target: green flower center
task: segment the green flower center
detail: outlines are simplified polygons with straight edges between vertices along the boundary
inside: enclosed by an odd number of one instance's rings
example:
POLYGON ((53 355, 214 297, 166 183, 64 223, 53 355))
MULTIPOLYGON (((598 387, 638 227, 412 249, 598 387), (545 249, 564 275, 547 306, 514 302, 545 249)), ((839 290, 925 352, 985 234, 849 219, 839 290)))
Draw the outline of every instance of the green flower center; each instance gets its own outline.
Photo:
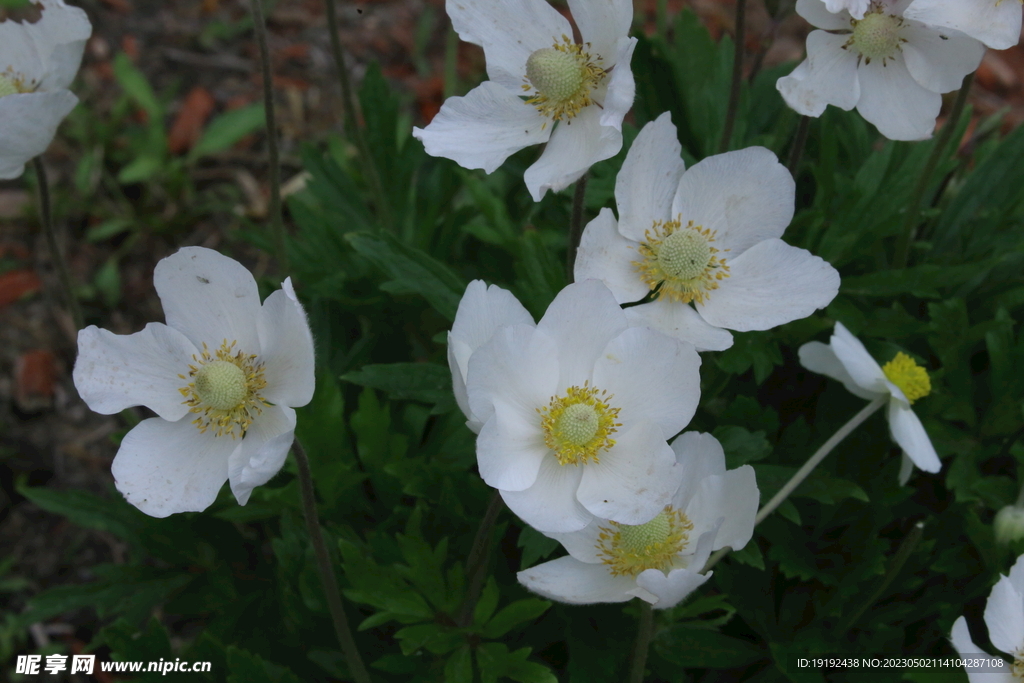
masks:
POLYGON ((663 272, 670 278, 681 280, 693 280, 703 273, 707 267, 712 255, 710 243, 706 237, 696 230, 678 230, 669 235, 656 249, 656 257, 663 272))
POLYGON ((713 246, 716 233, 690 222, 684 227, 678 218, 667 222, 655 221, 651 229, 646 231, 644 240, 637 249, 643 259, 632 264, 651 291, 660 287, 659 296, 663 295, 674 301, 686 304, 692 301, 703 303, 710 291, 718 288, 718 281, 729 276, 729 268, 725 259, 718 256, 720 250, 713 246))
POLYGON ((231 362, 218 360, 200 368, 195 377, 195 390, 200 401, 206 405, 219 410, 229 410, 238 406, 244 399, 248 393, 245 374, 241 368, 231 362))
MULTIPOLYGON (((522 87, 525 93, 534 92, 526 102, 534 105, 539 112, 555 121, 568 121, 578 115, 581 110, 593 104, 591 94, 605 77, 606 73, 584 48, 589 46, 576 44, 563 34, 561 42, 556 41, 553 46, 537 50, 530 55, 526 64, 526 78, 522 87)), ((601 61, 598 55, 596 61, 601 61)))
POLYGON ((555 431, 558 437, 563 441, 576 446, 586 446, 594 437, 599 427, 600 418, 595 407, 585 403, 577 403, 566 407, 557 421, 555 431))
POLYGON ((672 566, 678 554, 686 547, 693 524, 683 512, 668 506, 649 522, 639 525, 628 525, 612 522, 610 527, 601 527, 597 542, 598 555, 603 563, 609 566, 610 573, 615 576, 623 575, 634 576, 648 569, 657 569, 667 572, 672 566))
POLYGON ((21 92, 15 80, 0 73, 0 98, 8 95, 17 94, 21 92))
POLYGON ((894 58, 901 49, 901 44, 906 41, 900 35, 903 24, 902 17, 886 14, 882 5, 877 5, 873 10, 865 14, 862 20, 853 20, 853 30, 851 39, 844 47, 852 45, 864 59, 865 63, 869 63, 873 60, 882 60, 884 65, 886 60, 894 58))
POLYGON ((599 461, 600 454, 614 446, 615 440, 610 438, 621 424, 615 421, 620 409, 609 404, 612 397, 586 384, 582 388, 577 386, 568 387, 564 396, 552 398, 548 406, 538 410, 541 416, 541 425, 546 445, 551 449, 561 465, 572 464, 576 465, 599 461))
POLYGON ((903 352, 899 352, 893 359, 882 367, 883 372, 887 378, 901 390, 912 405, 917 400, 926 396, 931 392, 931 384, 927 371, 903 352))

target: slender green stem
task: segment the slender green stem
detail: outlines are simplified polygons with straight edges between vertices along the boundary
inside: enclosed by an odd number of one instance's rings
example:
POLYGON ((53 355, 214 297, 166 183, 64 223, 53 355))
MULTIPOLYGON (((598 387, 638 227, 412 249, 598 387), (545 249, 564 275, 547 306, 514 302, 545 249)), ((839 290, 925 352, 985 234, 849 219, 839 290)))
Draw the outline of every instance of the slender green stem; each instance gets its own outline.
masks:
POLYGON ((353 679, 357 683, 370 683, 371 679, 357 648, 348 623, 336 578, 329 556, 320 525, 316 505, 314 487, 307 456, 299 440, 295 438, 292 448, 298 468, 302 503, 305 518, 317 561, 317 565, 335 630, 342 651, 353 679))
POLYGON ((1019 508, 1024 508, 1024 483, 1023 481, 1016 501, 1015 506, 1019 508))
POLYGON ((642 683, 644 678, 646 662, 653 633, 653 606, 645 601, 641 601, 641 609, 629 676, 628 683, 642 683))
POLYGON ((57 270, 67 305, 77 330, 81 330, 84 325, 83 316, 73 288, 67 264, 58 246, 52 212, 52 202, 49 189, 48 179, 42 159, 38 156, 33 159, 32 163, 36 174, 40 208, 40 214, 44 231, 53 262, 57 270))
POLYGON ((851 628, 870 606, 874 604, 883 594, 902 569, 923 536, 924 522, 918 521, 905 537, 892 560, 886 573, 878 587, 868 600, 861 603, 857 611, 847 619, 842 622, 835 632, 841 636, 851 628))
POLYGON ((337 15, 336 0, 325 0, 327 19, 332 51, 343 100, 345 127, 349 136, 354 140, 362 161, 362 169, 374 196, 377 213, 382 222, 389 230, 392 226, 392 218, 390 206, 375 162, 363 130, 358 121, 356 100, 345 62, 339 34, 340 28, 337 15))
POLYGON ((888 395, 875 399, 856 414, 823 444, 793 476, 773 498, 759 510, 755 519, 755 526, 760 523, 783 502, 811 473, 820 462, 841 442, 855 429, 874 413, 887 403, 888 395))
MULTIPOLYGON (((820 462, 841 442, 855 429, 874 413, 887 403, 889 397, 883 396, 872 401, 856 414, 823 444, 793 476, 772 499, 759 510, 755 518, 755 526, 759 524, 785 501, 788 497, 811 473, 820 462)), ((730 547, 726 546, 711 555, 700 573, 706 573, 731 551, 730 547)))
POLYGON ((974 76, 973 72, 965 76, 949 117, 942 129, 923 170, 913 191, 902 230, 895 249, 892 269, 901 269, 907 266, 909 258, 910 247, 919 222, 919 214, 932 181, 932 177, 939 163, 944 157, 951 138, 958 125, 966 105, 974 76))
POLYGON ((264 13, 261 0, 250 0, 256 38, 259 50, 264 99, 269 163, 270 191, 270 200, 268 210, 269 219, 274 233, 275 245, 282 272, 287 273, 289 269, 286 234, 282 213, 280 157, 278 146, 278 138, 273 84, 264 13))
POLYGON ((570 224, 570 229, 566 260, 567 281, 571 284, 574 280, 574 269, 578 247, 581 239, 585 220, 585 197, 587 181, 587 174, 585 174, 575 183, 574 194, 570 224))
POLYGON ((453 28, 449 27, 446 32, 445 41, 444 72, 444 97, 447 99, 458 94, 459 91, 458 66, 458 47, 459 39, 457 34, 453 28))
POLYGON ((467 575, 469 579, 466 597, 456 620, 459 626, 469 626, 472 622, 473 612, 483 587, 488 563, 488 554, 494 525, 505 504, 500 493, 496 490, 492 495, 487 509, 478 527, 466 564, 467 575))
POLYGON ((803 115, 800 119, 794 138, 791 149, 787 167, 794 179, 796 179, 808 135, 810 123, 810 117, 803 115))
POLYGON ((724 152, 728 151, 731 141, 739 104, 741 89, 745 48, 746 0, 736 0, 735 36, 734 37, 735 43, 734 60, 728 106, 719 151, 724 152))

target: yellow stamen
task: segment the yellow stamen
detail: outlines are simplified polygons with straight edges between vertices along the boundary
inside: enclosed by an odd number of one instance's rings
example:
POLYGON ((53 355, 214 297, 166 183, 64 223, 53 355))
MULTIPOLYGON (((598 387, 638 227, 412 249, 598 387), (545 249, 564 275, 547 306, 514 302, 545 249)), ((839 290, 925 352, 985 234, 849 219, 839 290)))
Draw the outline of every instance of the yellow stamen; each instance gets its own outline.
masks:
POLYGON ((600 453, 611 448, 616 442, 610 438, 622 424, 615 422, 620 409, 609 405, 610 396, 585 383, 584 387, 572 386, 567 389, 565 396, 552 398, 548 406, 538 410, 542 417, 541 423, 546 445, 551 449, 561 465, 572 464, 576 465, 599 461, 600 453))
MULTIPOLYGON (((539 112, 555 121, 569 121, 579 114, 581 110, 594 103, 591 97, 607 73, 584 48, 590 46, 573 43, 569 37, 563 35, 561 43, 556 40, 551 48, 543 48, 532 53, 527 61, 525 82, 522 87, 525 92, 535 91, 526 102, 534 105, 539 112)), ((599 55, 596 61, 602 61, 599 55)))
POLYGON ((189 375, 179 375, 180 379, 193 381, 178 390, 187 399, 182 402, 190 407, 190 411, 199 415, 193 422, 202 434, 212 428, 217 436, 230 435, 233 439, 244 435, 264 405, 269 405, 259 393, 266 387, 263 364, 257 361, 257 355, 233 350, 237 342, 224 340, 220 348, 211 354, 204 342, 202 354, 192 357, 197 365, 189 365, 189 375))
POLYGON ((660 285, 660 294, 682 303, 698 302, 703 303, 711 290, 717 289, 719 281, 729 276, 729 268, 725 259, 718 256, 719 250, 711 245, 715 240, 715 232, 689 222, 684 228, 681 224, 681 217, 667 222, 655 221, 651 229, 645 232, 645 240, 637 249, 644 260, 632 262, 634 267, 651 290, 656 290, 660 285))
POLYGON ((899 352, 893 359, 882 367, 883 372, 892 383, 899 387, 911 404, 917 400, 926 396, 931 392, 931 384, 927 371, 905 353, 899 352))
POLYGON ((689 532, 693 530, 693 524, 682 511, 667 507, 652 520, 642 525, 628 525, 611 522, 611 527, 600 527, 597 548, 602 562, 610 567, 610 573, 614 576, 635 576, 648 569, 656 569, 666 572, 670 570, 676 557, 686 546, 689 540, 689 532))

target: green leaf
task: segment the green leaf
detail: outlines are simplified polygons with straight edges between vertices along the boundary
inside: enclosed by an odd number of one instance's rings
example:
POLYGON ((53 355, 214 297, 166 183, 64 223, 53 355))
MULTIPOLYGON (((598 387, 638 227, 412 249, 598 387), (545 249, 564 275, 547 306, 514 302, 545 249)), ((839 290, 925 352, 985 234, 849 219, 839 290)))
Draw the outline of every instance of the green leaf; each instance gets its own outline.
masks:
POLYGON ((517 542, 517 547, 523 548, 520 569, 525 569, 532 566, 542 559, 546 558, 559 547, 558 541, 542 534, 528 525, 524 525, 517 542))
POLYGON ((257 103, 227 112, 213 119, 208 126, 198 142, 188 155, 188 160, 192 162, 204 156, 216 153, 229 148, 243 138, 260 130, 265 127, 265 112, 263 103, 257 103))
POLYGON ((144 74, 133 64, 128 56, 122 52, 115 56, 113 62, 113 70, 115 78, 128 96, 148 114, 151 123, 162 127, 163 109, 144 74))
POLYGON ((756 645, 750 642, 705 629, 693 628, 678 624, 660 632, 653 642, 654 649, 662 657, 679 666, 687 668, 736 668, 744 666, 767 657, 767 653, 756 645))
POLYGON ((127 231, 135 224, 131 220, 122 218, 113 218, 102 222, 87 229, 85 236, 86 241, 93 243, 102 241, 127 231))
POLYGON ((524 622, 532 621, 538 618, 551 606, 550 602, 543 600, 531 598, 517 601, 500 610, 483 629, 484 638, 498 638, 504 635, 517 625, 524 622))
POLYGON ((260 656, 230 645, 227 649, 227 664, 229 672, 227 683, 301 683, 300 679, 285 668, 267 661, 260 656))
POLYGON ((720 442, 725 452, 728 469, 733 469, 742 465, 764 459, 771 453, 772 447, 765 437, 765 432, 761 431, 751 432, 743 427, 732 425, 720 425, 714 429, 713 434, 720 442))
POLYGON ((527 661, 532 648, 523 648, 514 652, 509 652, 507 647, 500 643, 484 643, 477 649, 477 657, 480 670, 482 683, 496 683, 503 677, 510 678, 521 683, 558 683, 557 679, 548 668, 540 664, 527 661))
POLYGON ((152 178, 158 174, 164 166, 165 160, 163 156, 154 154, 144 154, 139 156, 119 171, 117 178, 121 184, 131 184, 144 182, 152 178))
POLYGON ((137 545, 139 530, 147 519, 145 515, 119 497, 115 498, 102 498, 83 490, 57 490, 46 488, 30 488, 19 484, 16 491, 42 509, 68 518, 78 525, 87 528, 110 533, 132 545, 137 545))
POLYGON ((908 293, 919 298, 940 298, 943 294, 982 274, 990 272, 1000 259, 990 259, 958 266, 926 264, 898 270, 888 270, 861 276, 843 277, 841 291, 845 295, 891 297, 908 293))
MULTIPOLYGON (((791 497, 806 497, 827 505, 831 505, 848 498, 852 498, 866 502, 870 501, 867 494, 861 487, 850 481, 819 472, 813 472, 792 492, 791 497)), ((754 468, 756 472, 758 485, 763 500, 768 500, 796 473, 797 468, 785 466, 762 464, 755 464, 754 468)))
POLYGON ((479 599, 474 609, 474 623, 480 625, 486 624, 493 614, 497 606, 499 598, 499 591, 494 577, 490 576, 487 581, 479 599))
POLYGON ((341 376, 342 380, 355 384, 384 391, 391 400, 412 400, 434 405, 433 413, 438 414, 454 410, 456 405, 452 389, 451 371, 446 367, 431 363, 396 363, 366 365, 358 370, 341 376))
POLYGON ((445 683, 473 683, 472 653, 468 645, 465 645, 454 652, 449 658, 444 668, 445 678, 444 676, 445 683))
POLYGON ((731 551, 730 556, 733 560, 761 570, 765 569, 764 559, 759 546, 751 539, 743 549, 731 551))
POLYGON ((405 627, 395 632, 395 638, 399 641, 402 651, 406 656, 416 653, 421 649, 425 649, 434 654, 445 654, 460 646, 464 641, 463 635, 440 624, 433 623, 405 627))
POLYGON ((354 250, 391 278, 380 287, 393 294, 417 294, 426 298, 433 308, 450 321, 454 320, 460 299, 465 290, 465 283, 446 266, 421 250, 403 244, 387 233, 374 233, 358 232, 346 234, 345 238, 354 250))

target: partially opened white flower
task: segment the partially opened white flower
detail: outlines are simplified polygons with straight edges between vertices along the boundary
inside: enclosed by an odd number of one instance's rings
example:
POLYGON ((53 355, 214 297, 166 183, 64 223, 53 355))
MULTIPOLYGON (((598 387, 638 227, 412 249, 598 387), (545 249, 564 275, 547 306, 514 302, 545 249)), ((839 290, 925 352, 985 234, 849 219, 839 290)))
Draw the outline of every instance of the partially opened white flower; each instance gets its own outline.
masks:
POLYGON ((590 280, 563 288, 538 324, 518 324, 501 327, 469 357, 466 386, 471 417, 483 424, 476 443, 479 472, 486 483, 500 490, 507 505, 527 523, 542 531, 557 532, 580 530, 595 516, 636 524, 650 519, 668 503, 679 484, 679 472, 667 440, 684 428, 694 414, 699 398, 699 357, 693 347, 646 328, 630 328, 624 313, 603 283, 590 280))
POLYGON ((85 43, 93 30, 84 10, 66 5, 62 0, 36 0, 43 8, 41 19, 37 23, 0 22, 0 179, 16 178, 22 174, 27 161, 43 153, 51 142, 60 123, 79 101, 68 89, 80 65, 85 43))
POLYGON ((888 397, 888 420, 892 439, 904 450, 899 480, 902 485, 908 481, 914 465, 925 471, 934 473, 940 471, 941 463, 923 426, 911 407, 912 403, 932 392, 928 372, 902 351, 883 366, 879 366, 859 340, 838 321, 829 344, 810 342, 800 347, 798 353, 800 363, 809 370, 838 380, 852 393, 859 397, 870 400, 888 397))
POLYGON ((994 49, 1007 49, 1017 44, 1020 40, 1022 25, 1022 7, 1024 0, 914 0, 903 15, 907 18, 938 27, 960 31, 994 49))
POLYGON ((955 30, 933 28, 903 15, 912 0, 873 0, 862 19, 854 19, 846 9, 835 14, 829 12, 822 0, 798 0, 796 7, 799 14, 820 30, 811 32, 807 40, 807 58, 788 76, 779 79, 776 86, 789 106, 800 114, 818 118, 829 104, 848 111, 854 108, 884 136, 894 140, 919 140, 931 137, 942 102, 941 94, 960 88, 963 78, 979 66, 985 50, 983 43, 955 30))
POLYGON ((597 518, 582 530, 572 533, 548 533, 568 550, 571 555, 519 572, 518 579, 528 588, 550 599, 575 604, 626 601, 637 596, 661 610, 676 605, 713 574, 699 574, 712 551, 728 546, 740 550, 751 538, 759 500, 754 470, 748 465, 726 472, 723 448, 712 435, 687 431, 673 442, 672 449, 683 472, 682 485, 665 508, 651 520, 643 524, 631 526, 597 518))
POLYGON ((584 230, 575 265, 575 279, 596 278, 604 281, 620 303, 635 302, 657 288, 657 300, 625 310, 632 324, 643 324, 689 342, 703 350, 722 350, 732 345, 732 335, 722 328, 741 331, 764 330, 804 317, 829 303, 838 292, 839 275, 829 263, 779 239, 795 213, 795 184, 789 172, 768 149, 756 147, 709 157, 685 171, 674 126, 667 112, 644 127, 630 149, 616 181, 615 193, 619 220, 606 208, 584 230))
MULTIPOLYGON (((995 669, 988 667, 982 670, 966 669, 970 683, 1019 683, 1024 677, 1024 557, 1019 557, 1011 569, 1009 576, 1002 576, 993 588, 987 601, 984 618, 992 644, 997 649, 1009 655, 1012 662, 995 669)), ((980 657, 990 659, 972 640, 965 617, 961 616, 954 624, 951 635, 952 644, 964 659, 980 657)))
POLYGON ((113 415, 131 406, 144 405, 160 417, 143 420, 125 436, 111 468, 117 488, 127 500, 144 512, 156 517, 208 508, 227 479, 238 502, 245 505, 253 488, 265 483, 281 469, 293 439, 296 417, 294 408, 310 402, 314 389, 314 359, 312 338, 304 312, 288 280, 261 305, 255 279, 241 264, 212 250, 188 246, 157 263, 153 282, 165 311, 167 324, 151 323, 138 333, 122 336, 91 326, 79 331, 79 354, 73 373, 76 389, 92 410, 113 415))
POLYGON ((460 38, 483 47, 489 79, 463 97, 449 98, 427 128, 413 130, 413 136, 422 141, 428 154, 449 158, 467 168, 479 168, 491 173, 513 153, 530 145, 548 142, 542 155, 526 172, 525 181, 536 202, 550 189, 557 191, 576 181, 594 163, 614 156, 622 147, 621 124, 634 99, 635 85, 629 65, 637 39, 627 37, 634 12, 631 0, 568 0, 584 43, 573 43, 570 22, 544 0, 447 0, 446 9, 460 38))

